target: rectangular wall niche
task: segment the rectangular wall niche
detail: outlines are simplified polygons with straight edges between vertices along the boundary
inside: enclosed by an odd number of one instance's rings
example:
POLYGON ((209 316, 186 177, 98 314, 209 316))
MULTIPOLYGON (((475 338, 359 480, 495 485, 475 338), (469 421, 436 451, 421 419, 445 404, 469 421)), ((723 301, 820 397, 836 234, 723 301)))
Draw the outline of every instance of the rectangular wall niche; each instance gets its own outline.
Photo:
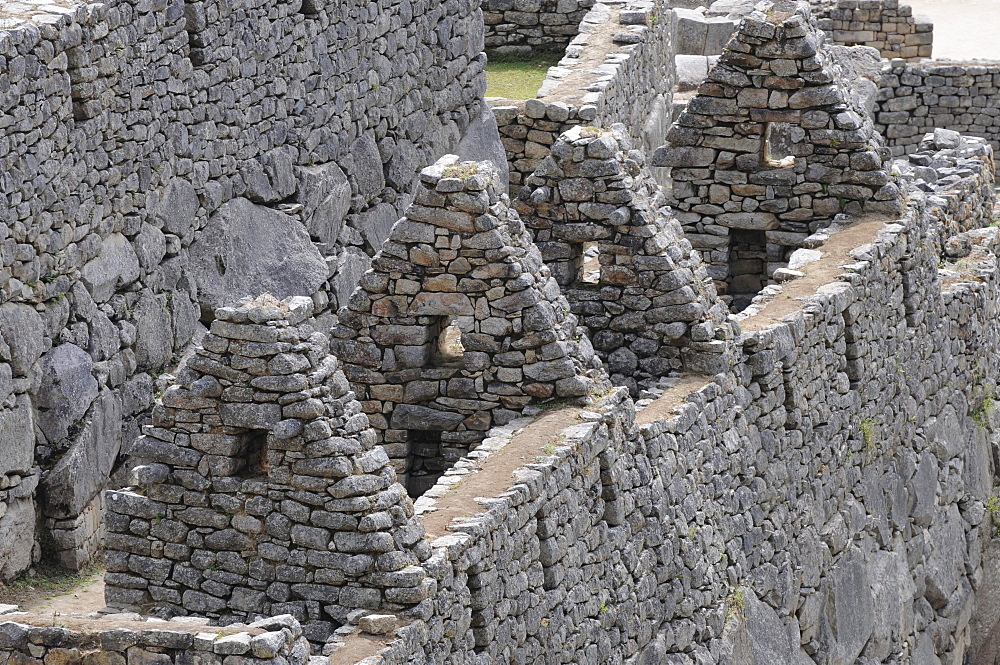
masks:
POLYGON ((268 472, 267 451, 267 440, 268 434, 267 430, 249 430, 239 435, 240 441, 238 457, 242 463, 238 472, 239 476, 245 478, 265 478, 268 472))
POLYGON ((439 367, 464 367, 464 347, 462 343, 462 332, 458 318, 452 317, 441 317, 438 321, 434 344, 432 351, 432 365, 439 367))
POLYGON ((753 298, 767 283, 767 264, 768 260, 766 235, 764 231, 737 229, 730 229, 729 272, 727 280, 727 293, 733 298, 730 307, 733 312, 739 312, 749 306, 753 298))
POLYGON ((442 432, 427 430, 408 430, 409 458, 407 464, 406 486, 407 492, 411 498, 417 498, 422 495, 435 484, 438 479, 454 462, 445 460, 442 447, 442 432))
POLYGON ((772 122, 767 124, 764 136, 764 150, 763 161, 767 166, 775 168, 785 168, 794 166, 795 162, 794 151, 795 144, 805 138, 805 132, 797 125, 781 122, 772 122))
POLYGON ((600 280, 600 267, 599 244, 594 240, 583 243, 581 253, 579 259, 579 266, 577 278, 577 282, 583 284, 599 284, 600 280))

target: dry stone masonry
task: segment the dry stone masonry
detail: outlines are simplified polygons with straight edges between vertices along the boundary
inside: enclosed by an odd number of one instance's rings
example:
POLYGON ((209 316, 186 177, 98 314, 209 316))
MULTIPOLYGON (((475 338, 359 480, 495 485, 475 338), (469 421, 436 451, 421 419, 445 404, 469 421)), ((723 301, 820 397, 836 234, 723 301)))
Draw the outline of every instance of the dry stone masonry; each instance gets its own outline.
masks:
POLYGON ((26 618, 15 613, 4 615, 0 624, 0 649, 9 662, 29 664, 60 662, 65 665, 120 665, 127 662, 139 664, 180 665, 195 662, 211 665, 248 661, 268 665, 307 665, 310 661, 310 649, 299 622, 289 615, 270 617, 239 628, 234 627, 224 631, 191 623, 160 622, 153 624, 134 621, 108 621, 103 630, 84 625, 70 628, 54 625, 40 625, 22 622, 26 618))
POLYGON ((263 1, 237 5, 219 0, 164 0, 79 4, 59 1, 48 3, 6 3, 0 36, 0 172, 0 441, 0 580, 24 572, 39 556, 37 543, 45 541, 52 559, 79 566, 99 548, 102 490, 119 465, 147 418, 157 387, 153 377, 175 362, 217 306, 268 291, 280 296, 314 296, 321 313, 349 295, 406 204, 416 172, 448 151, 503 161, 498 139, 483 101, 482 21, 476 0, 442 3, 425 0, 383 0, 369 4, 263 1))
POLYGON ((717 297, 708 274, 667 207, 661 191, 646 168, 645 155, 634 147, 623 125, 614 125, 609 132, 577 127, 563 134, 522 190, 517 206, 549 267, 611 373, 612 381, 638 394, 639 384, 654 384, 661 378, 686 370, 712 375, 725 369, 729 362, 727 340, 734 338, 726 307, 717 297), (596 248, 600 271, 593 283, 585 283, 585 248, 589 245, 596 248))
POLYGON ((877 49, 883 58, 892 59, 897 57, 910 62, 932 57, 933 39, 933 24, 927 19, 913 16, 912 8, 895 0, 837 0, 837 3, 824 3, 815 10, 819 25, 832 39, 835 43, 848 46, 862 45, 877 49))
POLYGON ((949 130, 938 129, 922 138, 918 151, 894 162, 893 169, 901 178, 912 181, 916 187, 929 193, 927 207, 939 236, 937 240, 944 254, 960 258, 969 252, 968 246, 948 242, 965 231, 992 225, 997 221, 994 217, 996 168, 993 151, 985 139, 965 136, 949 130))
POLYGON ((521 101, 491 100, 509 168, 510 194, 514 198, 529 176, 547 154, 561 133, 576 125, 608 127, 616 123, 624 123, 643 149, 649 151, 662 144, 670 123, 674 77, 673 61, 675 46, 676 23, 674 13, 661 4, 648 0, 631 0, 622 6, 600 3, 595 5, 580 24, 580 32, 566 50, 565 57, 549 71, 536 98, 521 101), (592 64, 595 59, 603 61, 596 69, 592 64))
POLYGON ((668 134, 668 144, 653 153, 653 166, 672 167, 672 203, 690 241, 702 254, 721 293, 732 297, 737 310, 745 307, 748 297, 761 289, 775 270, 787 266, 788 255, 811 233, 840 213, 855 215, 865 212, 898 213, 900 191, 890 180, 885 165, 888 156, 868 114, 868 104, 874 100, 875 84, 865 76, 876 77, 878 62, 873 50, 830 46, 803 3, 783 2, 763 3, 741 22, 737 34, 668 134))
POLYGON ((578 33, 580 23, 596 0, 485 0, 482 5, 485 28, 485 47, 500 54, 554 51, 563 51, 578 33))
POLYGON ((995 149, 1000 149, 1000 64, 993 62, 962 63, 942 62, 908 63, 895 60, 884 65, 879 85, 879 101, 875 124, 897 156, 916 151, 925 134, 941 128, 987 139, 995 149))
POLYGON ((606 375, 591 346, 517 213, 510 208, 498 170, 487 162, 461 164, 456 156, 447 156, 421 173, 421 187, 406 214, 393 228, 388 239, 341 315, 333 346, 384 447, 413 496, 421 495, 448 466, 481 441, 493 424, 505 424, 536 400, 581 398, 607 387, 606 375))
MULTIPOLYGON (((481 514, 454 520, 451 533, 432 542, 437 605, 397 634, 400 639, 362 662, 367 665, 458 661, 597 663, 959 663, 970 654, 969 618, 983 579, 982 545, 997 527, 984 505, 992 490, 991 459, 998 422, 987 398, 996 392, 997 369, 981 360, 996 352, 1000 341, 994 323, 1000 301, 996 258, 998 230, 980 229, 963 234, 975 251, 965 269, 950 263, 940 274, 937 246, 921 240, 938 232, 921 192, 914 191, 904 214, 864 239, 839 277, 803 300, 802 307, 783 320, 740 336, 738 363, 684 400, 673 414, 636 415, 625 390, 614 390, 590 406, 534 462, 515 472, 511 489, 484 503, 481 514)), ((474 472, 463 475, 462 487, 476 492, 474 472)))
POLYGON ((111 606, 150 609, 172 616, 193 614, 226 622, 273 614, 290 614, 305 624, 308 638, 320 642, 354 610, 399 609, 423 600, 430 592, 421 563, 429 554, 421 525, 414 520, 412 505, 349 386, 338 360, 329 353, 328 338, 305 322, 313 313, 312 300, 303 296, 282 301, 263 297, 238 307, 219 309, 210 330, 153 411, 153 421, 131 451, 140 464, 132 472, 135 488, 107 492, 106 597, 111 606))

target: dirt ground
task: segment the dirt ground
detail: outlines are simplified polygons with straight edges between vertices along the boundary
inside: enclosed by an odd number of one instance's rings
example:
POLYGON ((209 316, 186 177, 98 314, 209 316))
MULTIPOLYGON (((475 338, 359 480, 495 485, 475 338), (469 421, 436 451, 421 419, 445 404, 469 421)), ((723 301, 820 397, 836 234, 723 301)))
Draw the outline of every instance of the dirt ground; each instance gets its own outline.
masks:
POLYGON ((69 593, 58 595, 48 598, 42 598, 23 604, 22 610, 43 614, 76 615, 85 614, 99 610, 106 605, 104 597, 104 580, 101 574, 69 593))
POLYGON ((934 36, 933 59, 946 58, 956 60, 983 59, 1000 60, 1000 48, 995 35, 1000 25, 1000 0, 904 0, 900 3, 912 6, 914 15, 928 16, 934 24, 934 36))

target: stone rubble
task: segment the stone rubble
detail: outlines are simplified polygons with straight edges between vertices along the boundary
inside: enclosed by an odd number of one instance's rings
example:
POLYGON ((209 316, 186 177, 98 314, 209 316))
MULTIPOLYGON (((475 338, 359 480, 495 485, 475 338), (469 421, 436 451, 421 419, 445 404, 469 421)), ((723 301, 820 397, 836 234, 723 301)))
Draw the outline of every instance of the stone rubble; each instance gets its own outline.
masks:
POLYGON ((18 622, 22 617, 15 613, 6 615, 0 625, 0 646, 8 657, 8 662, 71 665, 180 665, 193 662, 209 665, 215 665, 256 662, 272 665, 308 665, 310 658, 310 648, 299 622, 287 615, 268 618, 243 626, 230 628, 224 633, 208 629, 197 632, 190 626, 181 626, 167 622, 148 623, 126 622, 111 623, 102 630, 75 627, 71 629, 56 625, 42 626, 18 622))

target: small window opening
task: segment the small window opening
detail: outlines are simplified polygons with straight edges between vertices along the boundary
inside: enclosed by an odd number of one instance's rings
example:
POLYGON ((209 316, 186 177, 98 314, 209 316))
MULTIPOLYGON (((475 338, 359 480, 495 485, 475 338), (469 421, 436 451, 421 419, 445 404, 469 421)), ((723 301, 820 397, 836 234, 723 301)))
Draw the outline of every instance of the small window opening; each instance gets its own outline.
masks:
POLYGON ((444 317, 439 324, 439 332, 433 349, 434 361, 435 366, 464 366, 464 347, 462 343, 462 331, 458 317, 444 317))
POLYGON ((739 229, 731 229, 730 236, 729 274, 727 280, 727 293, 732 297, 731 310, 736 314, 749 306, 753 298, 767 283, 767 266, 768 258, 765 232, 739 229))
POLYGON ((252 430, 243 435, 245 438, 240 449, 243 465, 239 472, 239 476, 245 478, 254 478, 266 476, 268 472, 267 447, 267 438, 268 434, 266 430, 252 430))
POLYGON ((408 438, 410 454, 407 466, 406 488, 409 496, 414 499, 419 497, 432 487, 450 465, 444 458, 442 450, 442 432, 429 430, 408 430, 408 438))
POLYGON ((767 123, 764 139, 764 163, 773 168, 787 168, 795 165, 795 158, 792 154, 797 134, 804 133, 797 125, 780 122, 767 123))
POLYGON ((599 244, 594 241, 584 242, 581 257, 581 261, 579 275, 579 282, 589 284, 598 284, 600 281, 600 263, 599 244))

